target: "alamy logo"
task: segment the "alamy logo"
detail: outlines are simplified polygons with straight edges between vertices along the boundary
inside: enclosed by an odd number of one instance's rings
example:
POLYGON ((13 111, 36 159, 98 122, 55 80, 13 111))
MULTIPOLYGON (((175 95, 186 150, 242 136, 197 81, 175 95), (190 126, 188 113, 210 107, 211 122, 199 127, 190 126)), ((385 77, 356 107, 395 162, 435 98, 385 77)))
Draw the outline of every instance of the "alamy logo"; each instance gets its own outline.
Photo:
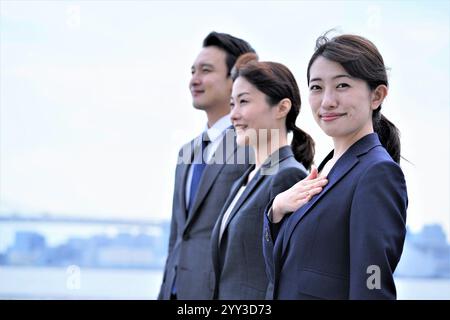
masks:
POLYGON ((79 266, 75 265, 71 265, 67 268, 66 273, 67 273, 66 288, 70 290, 79 290, 81 287, 81 270, 79 266))
POLYGON ((381 274, 380 267, 376 265, 371 265, 367 267, 366 273, 370 275, 367 279, 366 284, 366 285, 369 290, 380 289, 381 289, 381 278, 380 280, 381 274))

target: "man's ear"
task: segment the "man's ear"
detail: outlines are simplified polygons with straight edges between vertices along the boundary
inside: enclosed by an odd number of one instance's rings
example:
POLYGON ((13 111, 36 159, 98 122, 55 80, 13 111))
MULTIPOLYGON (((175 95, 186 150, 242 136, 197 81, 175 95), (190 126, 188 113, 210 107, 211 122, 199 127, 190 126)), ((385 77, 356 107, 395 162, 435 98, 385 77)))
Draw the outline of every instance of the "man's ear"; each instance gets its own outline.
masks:
POLYGON ((283 98, 278 104, 276 108, 277 108, 277 119, 285 118, 289 112, 292 106, 291 100, 287 98, 283 98))
POLYGON ((388 93, 388 87, 385 85, 380 85, 374 90, 373 91, 371 95, 372 97, 371 106, 372 110, 374 110, 378 108, 381 105, 388 93))

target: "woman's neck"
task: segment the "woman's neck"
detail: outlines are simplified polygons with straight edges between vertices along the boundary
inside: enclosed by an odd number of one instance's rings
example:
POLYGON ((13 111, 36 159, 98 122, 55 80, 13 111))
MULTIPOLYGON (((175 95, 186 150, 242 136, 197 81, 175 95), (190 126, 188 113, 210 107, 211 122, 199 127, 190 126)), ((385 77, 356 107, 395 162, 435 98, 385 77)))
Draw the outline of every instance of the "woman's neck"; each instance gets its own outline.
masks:
POLYGON ((258 170, 267 159, 269 156, 282 147, 288 145, 287 139, 287 135, 286 134, 282 134, 278 139, 278 143, 274 144, 272 144, 270 137, 267 142, 268 143, 259 143, 255 146, 253 147, 255 155, 255 160, 256 168, 254 169, 258 170))
POLYGON ((337 161, 351 146, 365 136, 369 134, 374 132, 372 128, 366 130, 362 130, 354 134, 343 137, 333 137, 334 147, 333 160, 337 161))

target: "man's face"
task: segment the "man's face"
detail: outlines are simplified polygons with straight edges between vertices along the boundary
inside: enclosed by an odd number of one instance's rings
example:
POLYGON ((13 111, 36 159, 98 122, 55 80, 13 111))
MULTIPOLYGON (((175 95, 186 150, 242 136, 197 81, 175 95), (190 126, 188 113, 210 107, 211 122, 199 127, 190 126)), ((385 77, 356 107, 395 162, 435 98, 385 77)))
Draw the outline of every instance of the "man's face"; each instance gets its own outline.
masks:
POLYGON ((193 100, 193 104, 196 109, 198 109, 207 111, 212 109, 221 107, 225 104, 229 105, 232 85, 232 79, 228 76, 228 72, 226 64, 226 54, 224 50, 214 46, 209 46, 202 49, 194 62, 192 69, 192 76, 189 85, 193 100))

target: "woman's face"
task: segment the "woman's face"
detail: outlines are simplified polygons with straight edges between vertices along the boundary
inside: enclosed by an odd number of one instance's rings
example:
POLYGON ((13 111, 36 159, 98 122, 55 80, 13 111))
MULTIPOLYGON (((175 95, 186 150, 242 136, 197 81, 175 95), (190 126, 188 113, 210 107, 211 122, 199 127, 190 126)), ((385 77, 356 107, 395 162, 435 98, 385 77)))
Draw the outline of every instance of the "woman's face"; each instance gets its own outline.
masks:
POLYGON ((348 139, 355 141, 368 134, 373 132, 372 115, 373 110, 379 106, 380 102, 374 99, 374 94, 369 88, 367 83, 363 80, 355 78, 349 75, 342 66, 338 63, 319 56, 313 63, 310 69, 309 100, 313 115, 317 123, 326 134, 334 138, 343 139, 348 139))
POLYGON ((276 116, 277 108, 269 105, 266 99, 266 95, 260 91, 243 77, 238 77, 233 84, 231 100, 231 112, 230 114, 232 123, 236 130, 237 140, 238 145, 249 145, 255 147, 261 146, 262 143, 268 143, 270 138, 271 129, 278 129, 278 122, 276 116))

